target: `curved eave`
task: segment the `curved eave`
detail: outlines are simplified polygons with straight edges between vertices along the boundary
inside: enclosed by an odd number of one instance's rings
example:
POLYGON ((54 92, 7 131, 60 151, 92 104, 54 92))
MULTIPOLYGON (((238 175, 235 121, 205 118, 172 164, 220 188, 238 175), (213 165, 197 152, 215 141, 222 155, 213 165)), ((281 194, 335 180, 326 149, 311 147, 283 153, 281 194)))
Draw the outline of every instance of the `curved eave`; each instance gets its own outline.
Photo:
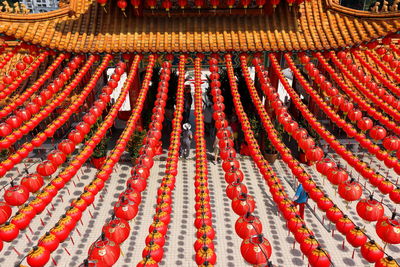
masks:
MULTIPOLYGON (((128 18, 125 18, 117 7, 112 5, 106 14, 98 4, 80 0, 72 1, 71 9, 75 12, 76 16, 50 14, 44 13, 42 18, 16 21, 17 15, 11 20, 0 16, 0 33, 42 46, 64 51, 85 52, 201 52, 236 51, 285 51, 337 49, 343 47, 351 46, 395 32, 400 28, 400 20, 397 16, 383 19, 379 17, 363 16, 357 16, 346 14, 346 8, 341 7, 340 11, 328 0, 312 0, 301 5, 298 9, 294 8, 289 9, 287 5, 280 5, 271 16, 225 16, 203 17, 139 17, 129 16, 130 8, 127 9, 128 18)), ((58 10, 63 12, 67 10, 58 10)))

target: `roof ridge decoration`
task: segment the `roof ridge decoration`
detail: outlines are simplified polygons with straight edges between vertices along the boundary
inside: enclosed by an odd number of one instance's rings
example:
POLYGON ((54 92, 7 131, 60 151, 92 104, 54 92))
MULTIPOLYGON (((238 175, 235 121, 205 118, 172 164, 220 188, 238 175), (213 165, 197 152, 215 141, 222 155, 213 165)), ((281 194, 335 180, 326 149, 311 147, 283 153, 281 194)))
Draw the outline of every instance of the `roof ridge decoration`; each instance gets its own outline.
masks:
POLYGON ((327 8, 328 8, 334 11, 348 15, 356 17, 369 18, 379 19, 396 18, 400 18, 400 11, 397 11, 393 12, 393 11, 377 13, 369 11, 359 10, 354 9, 340 5, 339 1, 337 0, 325 0, 327 8))
POLYGON ((361 44, 397 31, 400 27, 400 13, 392 14, 379 14, 363 11, 352 10, 353 14, 344 7, 335 5, 334 0, 312 0, 291 8, 282 1, 276 8, 273 14, 269 16, 207 16, 187 17, 183 16, 171 17, 142 17, 130 16, 130 12, 134 12, 134 7, 128 6, 126 10, 127 18, 124 17, 120 9, 115 5, 110 5, 108 12, 103 12, 103 8, 96 1, 70 0, 69 6, 47 13, 23 15, 19 14, 0 14, 0 33, 26 42, 61 51, 88 52, 94 53, 105 52, 188 52, 193 51, 204 52, 251 51, 289 51, 338 49, 361 44), (361 12, 367 13, 370 15, 357 16, 361 12), (379 16, 387 15, 384 20, 379 16))

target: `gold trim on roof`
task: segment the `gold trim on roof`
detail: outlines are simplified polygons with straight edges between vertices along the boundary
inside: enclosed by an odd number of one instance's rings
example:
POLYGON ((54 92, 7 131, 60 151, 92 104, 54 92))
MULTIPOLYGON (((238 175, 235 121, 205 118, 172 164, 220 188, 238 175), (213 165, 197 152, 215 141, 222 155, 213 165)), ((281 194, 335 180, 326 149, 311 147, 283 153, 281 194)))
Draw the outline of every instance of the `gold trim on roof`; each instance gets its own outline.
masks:
MULTIPOLYGON (((356 16, 347 14, 347 8, 335 5, 332 0, 317 0, 307 1, 299 6, 290 8, 284 3, 278 6, 273 14, 268 16, 233 16, 163 17, 136 17, 129 14, 135 12, 129 5, 126 11, 127 19, 116 5, 109 5, 107 14, 99 4, 82 0, 71 0, 70 6, 59 10, 46 13, 25 15, 15 14, 0 15, 0 33, 15 37, 30 43, 64 51, 85 52, 183 52, 193 51, 206 52, 231 51, 278 51, 335 49, 346 46, 350 46, 395 32, 400 28, 400 19, 396 13, 387 16, 384 20, 375 16, 384 14, 375 14, 368 11, 369 16, 356 16)), ((357 13, 366 11, 353 11, 357 13)))

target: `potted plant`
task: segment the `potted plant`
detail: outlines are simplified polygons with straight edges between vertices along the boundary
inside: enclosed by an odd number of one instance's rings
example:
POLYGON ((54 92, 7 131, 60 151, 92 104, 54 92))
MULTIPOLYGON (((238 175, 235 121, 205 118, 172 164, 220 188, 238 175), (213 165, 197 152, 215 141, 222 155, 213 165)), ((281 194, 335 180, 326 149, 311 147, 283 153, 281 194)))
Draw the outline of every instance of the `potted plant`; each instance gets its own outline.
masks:
POLYGON ((146 129, 141 131, 137 130, 136 129, 128 143, 127 148, 128 149, 126 149, 129 154, 131 160, 133 164, 139 155, 139 151, 142 143, 147 133, 146 129))
POLYGON ((94 167, 98 169, 101 169, 102 166, 106 160, 107 152, 107 146, 110 139, 110 137, 106 135, 95 148, 92 154, 91 158, 91 162, 94 167))
MULTIPOLYGON (((109 131, 107 131, 107 132, 103 138, 96 147, 95 147, 90 160, 92 164, 95 168, 100 169, 104 163, 106 159, 108 142, 110 141, 110 137, 111 135, 109 131)), ((95 124, 93 125, 92 126, 90 131, 85 138, 85 142, 86 142, 91 139, 101 124, 103 120, 104 119, 100 116, 95 124)))

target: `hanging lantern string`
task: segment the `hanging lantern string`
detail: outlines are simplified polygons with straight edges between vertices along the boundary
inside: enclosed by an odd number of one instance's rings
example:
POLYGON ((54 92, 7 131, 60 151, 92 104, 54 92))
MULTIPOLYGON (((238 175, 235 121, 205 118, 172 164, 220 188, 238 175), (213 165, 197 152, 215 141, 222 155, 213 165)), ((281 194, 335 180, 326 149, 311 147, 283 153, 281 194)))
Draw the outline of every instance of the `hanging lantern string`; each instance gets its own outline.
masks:
MULTIPOLYGON (((332 121, 336 121, 338 115, 332 111, 332 110, 322 99, 309 84, 304 78, 294 64, 293 60, 290 54, 286 53, 284 56, 288 63, 295 76, 299 78, 299 80, 303 87, 310 96, 315 100, 317 104, 332 121)), ((358 159, 357 158, 358 162, 354 163, 350 162, 348 159, 344 158, 349 164, 354 167, 357 166, 361 166, 363 162, 362 160, 358 159)), ((328 143, 333 144, 340 144, 336 139, 333 141, 329 140, 326 134, 322 135, 322 136, 328 143)), ((339 151, 337 147, 336 148, 332 146, 332 147, 338 154, 342 155, 343 153, 339 151)), ((368 177, 359 171, 358 172, 368 181, 368 177)), ((306 114, 306 109, 302 108, 304 109, 300 109, 301 112, 306 114)), ((305 107, 303 103, 296 104, 301 107, 301 106, 305 107)), ((311 121, 311 117, 307 116, 306 119, 311 121)), ((324 129, 325 133, 327 130, 323 127, 321 125, 321 129, 324 129)), ((335 61, 335 56, 333 56, 331 60, 335 61)), ((292 94, 295 92, 290 92, 288 93, 292 94)), ((346 150, 351 154, 351 151, 346 150)), ((343 70, 344 72, 347 70, 343 70)))
POLYGON ((24 255, 24 256, 18 263, 13 266, 17 267, 22 267, 23 265, 22 264, 25 259, 26 259, 29 254, 28 254, 24 255))
MULTIPOLYGON (((243 73, 245 73, 247 74, 248 72, 246 60, 247 60, 247 57, 243 57, 245 58, 241 58, 241 61, 243 73)), ((251 92, 253 87, 252 85, 252 81, 249 79, 247 79, 248 86, 249 92, 251 92)), ((305 227, 305 228, 308 233, 313 235, 313 234, 309 228, 305 227)), ((279 188, 283 189, 283 186, 281 184, 277 184, 279 185, 279 188)), ((273 173, 273 176, 276 177, 276 175, 277 174, 273 173)), ((318 240, 317 240, 316 240, 319 246, 320 244, 318 240)), ((255 101, 255 103, 258 107, 257 103, 259 102, 255 101)), ((256 98, 255 100, 257 100, 256 98)))
MULTIPOLYGON (((367 237, 369 240, 372 240, 371 237, 370 237, 366 234, 363 232, 367 237)), ((277 62, 275 58, 273 59, 275 60, 274 64, 277 64, 277 62)), ((291 60, 289 57, 287 58, 290 60, 291 60)), ((353 221, 353 223, 354 223, 354 222, 353 221)))

